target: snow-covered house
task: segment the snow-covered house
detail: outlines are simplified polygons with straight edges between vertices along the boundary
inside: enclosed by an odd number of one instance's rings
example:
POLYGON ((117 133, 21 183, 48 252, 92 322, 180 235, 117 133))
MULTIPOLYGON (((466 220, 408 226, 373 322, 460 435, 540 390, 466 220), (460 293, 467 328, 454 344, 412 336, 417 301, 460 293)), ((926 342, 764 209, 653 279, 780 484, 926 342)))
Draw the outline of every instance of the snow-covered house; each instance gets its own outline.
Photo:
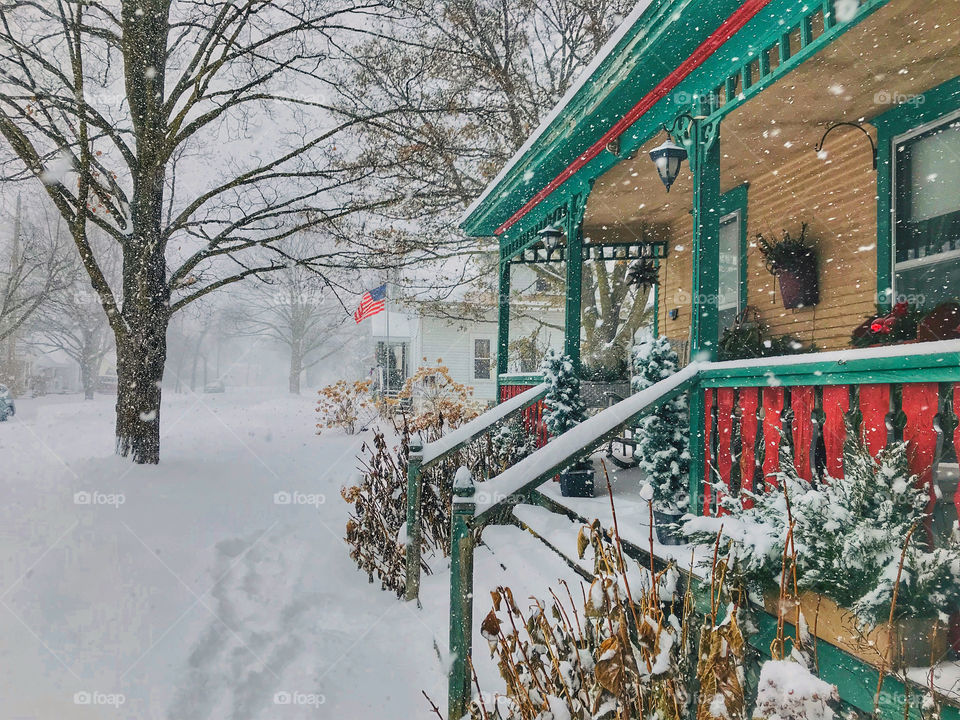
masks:
MULTIPOLYGON (((422 304, 391 302, 391 309, 370 317, 372 376, 377 384, 394 393, 419 367, 441 365, 447 367, 453 380, 473 389, 473 397, 483 402, 494 402, 497 397, 497 371, 498 361, 496 300, 480 298, 480 302, 460 299, 422 304)), ((545 282, 539 282, 532 271, 525 269, 518 283, 514 301, 519 312, 512 334, 515 341, 505 365, 514 373, 536 372, 539 359, 548 347, 561 347, 563 336, 563 312, 557 298, 549 293, 545 282)))
MULTIPOLYGON (((899 439, 907 443, 910 469, 928 491, 935 525, 949 530, 960 512, 956 472, 960 433, 960 95, 960 0, 642 0, 575 85, 465 214, 461 226, 470 235, 500 240, 499 346, 511 338, 511 284, 517 264, 564 262, 567 282, 564 350, 578 365, 581 342, 581 274, 586 263, 624 261, 650 265, 657 273, 655 330, 685 349, 692 362, 677 374, 601 413, 494 479, 473 498, 467 486, 457 493, 464 538, 521 501, 545 503, 534 489, 660 404, 682 393, 688 398, 691 462, 689 508, 695 514, 716 514, 718 493, 763 492, 781 467, 783 439, 801 477, 842 477, 849 420, 872 454, 899 439), (718 349, 737 331, 767 333, 754 347, 756 358, 717 362, 718 349), (813 252, 772 248, 784 233, 813 241, 813 252), (784 357, 768 350, 798 344, 818 351, 784 357), (783 346, 773 341, 786 333, 794 338, 783 346)), ((880 669, 823 640, 818 644, 821 676, 838 685, 845 705, 871 714, 880 669)), ((539 402, 545 392, 533 377, 515 381, 502 358, 497 368, 502 403, 539 402)), ((908 697, 923 692, 908 680, 886 677, 878 717, 904 717, 908 697)), ((469 694, 469 671, 456 661, 451 669, 450 714, 458 717, 469 694)), ((469 590, 455 572, 452 613, 470 613, 469 590)), ((469 637, 451 623, 451 650, 469 651, 469 637)), ((960 708, 945 703, 941 716, 960 719, 960 708)), ((960 620, 954 618, 951 641, 960 650, 960 620)), ((928 543, 942 542, 934 527, 927 527, 928 543)), ((762 633, 755 649, 767 653, 762 633)), ((488 413, 491 428, 501 412, 488 413)))

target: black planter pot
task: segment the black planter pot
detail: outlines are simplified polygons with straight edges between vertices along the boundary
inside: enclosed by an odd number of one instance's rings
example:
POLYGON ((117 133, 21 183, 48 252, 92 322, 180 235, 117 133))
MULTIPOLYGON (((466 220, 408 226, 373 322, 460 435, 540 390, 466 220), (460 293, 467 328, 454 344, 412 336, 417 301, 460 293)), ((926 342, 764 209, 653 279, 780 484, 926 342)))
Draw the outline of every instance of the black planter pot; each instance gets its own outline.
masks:
POLYGON ((654 517, 657 534, 660 544, 665 545, 679 545, 683 543, 684 537, 680 528, 679 523, 682 513, 666 513, 654 510, 654 517))
POLYGON ((799 264, 792 268, 779 270, 777 274, 784 308, 789 309, 816 306, 819 302, 818 266, 816 257, 809 257, 805 263, 799 264))
POLYGON ((563 471, 560 475, 561 494, 565 497, 594 497, 594 471, 592 465, 588 462, 581 462, 563 471))

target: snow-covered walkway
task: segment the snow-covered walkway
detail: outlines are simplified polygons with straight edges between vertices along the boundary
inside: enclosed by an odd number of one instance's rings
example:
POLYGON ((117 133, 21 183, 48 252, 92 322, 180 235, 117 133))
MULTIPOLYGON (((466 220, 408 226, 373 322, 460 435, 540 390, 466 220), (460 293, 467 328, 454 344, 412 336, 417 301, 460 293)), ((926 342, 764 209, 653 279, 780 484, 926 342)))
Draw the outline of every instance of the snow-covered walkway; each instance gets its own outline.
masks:
POLYGON ((112 455, 112 399, 45 398, 19 401, 17 418, 0 425, 0 481, 4 495, 0 519, 0 702, 4 717, 41 719, 112 718, 199 720, 237 719, 429 717, 421 688, 443 704, 446 682, 434 646, 436 632, 444 639, 446 607, 435 607, 430 619, 369 584, 349 559, 342 537, 347 510, 338 490, 354 474, 361 437, 314 436, 313 397, 267 400, 269 392, 219 395, 167 395, 163 412, 163 461, 159 467, 137 467, 112 455))

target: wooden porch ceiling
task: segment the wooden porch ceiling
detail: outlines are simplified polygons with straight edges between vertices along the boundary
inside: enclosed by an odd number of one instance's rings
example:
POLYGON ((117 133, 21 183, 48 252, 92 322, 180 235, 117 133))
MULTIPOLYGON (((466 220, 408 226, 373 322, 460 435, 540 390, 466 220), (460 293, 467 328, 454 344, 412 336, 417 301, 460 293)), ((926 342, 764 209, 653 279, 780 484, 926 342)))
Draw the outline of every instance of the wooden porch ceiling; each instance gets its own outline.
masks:
MULTIPOLYGON (((913 97, 960 74, 960 0, 893 0, 780 81, 734 111, 722 121, 720 129, 721 155, 721 184, 724 191, 784 166, 804 153, 812 153, 828 125, 842 121, 865 122, 894 106, 884 98, 913 97)), ((690 171, 686 164, 669 194, 665 191, 647 154, 666 137, 660 132, 633 157, 620 162, 596 181, 587 205, 584 223, 586 235, 634 234, 671 223, 690 211, 692 188, 690 171)), ((828 139, 826 151, 846 133, 854 129, 839 129, 828 139)), ((865 162, 869 162, 869 146, 863 137, 865 162)))

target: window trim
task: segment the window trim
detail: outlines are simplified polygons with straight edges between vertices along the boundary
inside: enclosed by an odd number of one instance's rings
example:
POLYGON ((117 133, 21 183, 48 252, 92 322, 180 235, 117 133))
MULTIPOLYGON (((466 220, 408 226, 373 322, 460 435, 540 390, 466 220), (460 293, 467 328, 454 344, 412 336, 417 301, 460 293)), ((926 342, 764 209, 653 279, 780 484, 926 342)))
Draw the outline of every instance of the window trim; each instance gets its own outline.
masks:
MULTIPOLYGON (((923 102, 905 102, 881 113, 869 120, 877 129, 877 150, 878 154, 877 175, 877 275, 876 300, 879 306, 889 309, 895 296, 895 274, 897 269, 895 246, 896 201, 895 152, 896 142, 902 142, 946 120, 955 113, 960 114, 960 75, 938 86, 933 87, 922 93, 923 102)), ((929 258, 939 258, 935 255, 929 258)))
MULTIPOLYGON (((739 288, 737 313, 741 312, 748 304, 747 260, 748 208, 749 181, 733 188, 722 194, 719 202, 720 224, 727 218, 735 214, 739 214, 740 230, 740 255, 738 264, 739 272, 739 288)), ((719 299, 719 285, 716 292, 719 299)))
POLYGON ((496 375, 495 371, 496 365, 496 357, 494 352, 495 342, 490 336, 481 335, 471 335, 471 359, 470 374, 473 381, 479 381, 486 382, 496 380, 496 375), (485 378, 476 376, 476 362, 478 358, 476 351, 476 344, 478 340, 485 340, 488 344, 488 356, 485 358, 488 364, 488 377, 485 378))
POLYGON ((891 263, 890 280, 891 295, 894 299, 898 297, 896 285, 897 271, 905 269, 909 269, 946 262, 960 257, 960 250, 954 250, 898 262, 896 258, 896 248, 898 223, 897 208, 901 198, 897 172, 897 147, 923 135, 941 126, 945 126, 960 119, 960 107, 952 111, 933 119, 891 138, 891 185, 892 195, 890 199, 891 234, 890 259, 891 263))

